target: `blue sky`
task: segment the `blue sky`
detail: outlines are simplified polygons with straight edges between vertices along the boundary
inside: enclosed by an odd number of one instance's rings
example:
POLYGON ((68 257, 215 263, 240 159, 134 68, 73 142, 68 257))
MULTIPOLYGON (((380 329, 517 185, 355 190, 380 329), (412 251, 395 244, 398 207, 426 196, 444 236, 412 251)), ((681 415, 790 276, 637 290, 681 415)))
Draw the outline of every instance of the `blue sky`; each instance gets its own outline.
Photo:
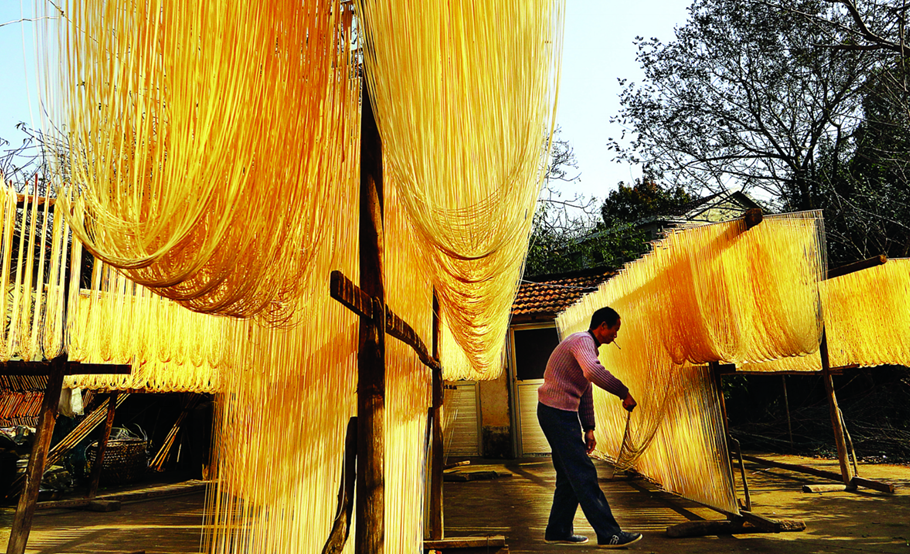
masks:
MULTIPOLYGON (((674 27, 686 23, 688 0, 566 0, 566 24, 557 122, 562 129, 561 137, 572 144, 579 162, 581 178, 578 183, 561 187, 564 195, 581 194, 603 198, 621 181, 629 182, 640 175, 640 169, 610 162, 611 156, 605 145, 609 137, 618 138, 623 129, 609 124, 608 119, 619 110, 617 77, 639 82, 642 73, 635 62, 634 36, 656 37, 664 41, 672 40, 674 27)), ((23 18, 32 18, 32 0, 0 0, 0 49, 4 69, 0 87, 0 136, 15 143, 25 138, 13 128, 21 120, 34 127, 41 124, 34 79, 35 65, 33 35, 37 25, 33 22, 14 22, 23 18)))
POLYGON ((0 61, 3 68, 0 80, 0 136, 15 145, 23 139, 24 135, 15 130, 15 125, 21 121, 37 127, 40 121, 40 115, 37 104, 38 97, 35 82, 34 32, 36 25, 32 22, 18 22, 23 18, 32 18, 32 1, 26 0, 20 4, 20 0, 0 0, 0 61), (31 98, 32 110, 29 104, 31 98))
POLYGON ((674 28, 685 24, 690 0, 639 0, 625 1, 567 0, 565 36, 557 122, 562 130, 561 136, 572 144, 579 162, 581 181, 566 191, 604 198, 621 181, 630 182, 641 175, 640 168, 610 162, 612 156, 605 146, 610 137, 618 139, 623 128, 609 123, 609 118, 619 111, 617 77, 638 83, 643 75, 635 60, 636 51, 633 41, 636 36, 655 37, 665 42, 672 40, 674 28))

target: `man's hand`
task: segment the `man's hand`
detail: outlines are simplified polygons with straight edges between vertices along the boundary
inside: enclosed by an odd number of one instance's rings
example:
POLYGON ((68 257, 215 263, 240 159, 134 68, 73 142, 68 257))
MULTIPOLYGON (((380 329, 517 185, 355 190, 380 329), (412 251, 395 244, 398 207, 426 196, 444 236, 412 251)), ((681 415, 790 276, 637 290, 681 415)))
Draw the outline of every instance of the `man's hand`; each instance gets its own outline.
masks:
POLYGON ((585 431, 584 436, 586 447, 587 454, 591 454, 594 450, 596 446, 596 440, 594 436, 594 430, 593 429, 585 431))
POLYGON ((623 400, 622 404, 623 408, 630 412, 638 405, 630 393, 627 393, 626 397, 623 400))

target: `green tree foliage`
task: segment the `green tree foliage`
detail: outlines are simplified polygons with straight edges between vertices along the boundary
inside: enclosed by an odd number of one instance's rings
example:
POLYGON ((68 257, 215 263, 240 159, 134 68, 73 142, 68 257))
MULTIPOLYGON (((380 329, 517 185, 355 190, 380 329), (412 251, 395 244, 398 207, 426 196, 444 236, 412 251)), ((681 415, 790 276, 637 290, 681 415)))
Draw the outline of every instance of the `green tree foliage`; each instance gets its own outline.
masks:
POLYGON ((628 224, 624 224, 610 229, 599 227, 592 229, 582 229, 573 233, 551 233, 535 232, 531 240, 526 264, 525 275, 536 276, 563 273, 595 267, 620 268, 623 263, 635 259, 647 250, 647 238, 645 233, 628 224))
POLYGON ((891 257, 907 257, 910 253, 910 152, 910 118, 902 95, 894 93, 899 87, 902 69, 895 68, 870 75, 864 92, 862 120, 843 151, 829 153, 824 164, 825 217, 832 265, 838 265, 884 253, 891 257))
POLYGON ((526 261, 525 274, 531 276, 566 272, 586 267, 587 253, 578 250, 578 240, 597 227, 596 203, 577 194, 565 199, 558 189, 559 183, 575 183, 579 178, 577 161, 570 143, 560 137, 558 128, 552 146, 546 181, 539 197, 526 261))
MULTIPOLYGON (((526 275, 533 276, 568 272, 594 267, 611 267, 616 268, 643 255, 649 248, 649 236, 634 224, 650 217, 666 215, 694 200, 682 187, 664 189, 649 179, 637 181, 632 187, 619 182, 619 187, 610 193, 601 206, 602 221, 586 225, 579 222, 575 227, 559 228, 536 226, 527 258, 526 275)), ((543 204, 539 209, 538 217, 546 217, 546 211, 556 208, 551 204, 543 204)))
POLYGON ((647 178, 639 180, 632 186, 628 186, 621 182, 617 190, 611 192, 604 202, 601 208, 601 214, 605 226, 609 227, 625 224, 631 224, 651 216, 668 215, 695 199, 682 187, 662 188, 655 182, 647 178))

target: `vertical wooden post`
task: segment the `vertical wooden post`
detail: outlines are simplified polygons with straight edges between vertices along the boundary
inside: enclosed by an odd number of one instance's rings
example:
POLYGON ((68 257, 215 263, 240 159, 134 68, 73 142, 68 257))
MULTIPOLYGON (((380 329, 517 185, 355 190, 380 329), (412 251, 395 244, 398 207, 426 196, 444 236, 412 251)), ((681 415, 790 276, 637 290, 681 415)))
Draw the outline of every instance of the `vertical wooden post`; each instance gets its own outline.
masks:
POLYGON ((7 554, 24 554, 38 498, 40 482, 43 475, 57 415, 67 357, 62 356, 52 360, 42 404, 40 417, 27 468, 24 487, 19 499, 7 549, 7 554))
POLYGON ((385 313, 383 278, 383 183, 382 146, 364 77, 362 108, 359 247, 360 288, 374 298, 373 319, 360 318, 358 362, 358 423, 357 440, 358 446, 355 550, 356 554, 382 554, 384 550, 384 415, 385 369, 384 361, 385 313))
MULTIPOLYGON (((430 498, 430 538, 434 540, 441 540, 444 536, 443 499, 443 470, 444 460, 442 424, 443 382, 440 369, 433 369, 432 374, 432 445, 431 449, 432 455, 431 463, 430 498)), ((433 300, 433 322, 432 355, 434 359, 439 360, 439 347, 441 331, 441 325, 438 300, 434 289, 433 300)))
POLYGON ((727 412, 725 403, 725 399, 723 395, 722 382, 722 376, 718 362, 709 362, 708 365, 718 392, 718 398, 723 421, 723 429, 725 436, 727 435, 728 423, 727 412))
POLYGON ((820 354, 822 366, 822 376, 829 405, 830 416, 836 444, 842 477, 846 486, 851 486, 851 481, 854 475, 848 459, 846 441, 844 435, 844 430, 841 424, 840 414, 834 389, 830 368, 829 356, 827 343, 826 332, 823 330, 820 348, 820 354))
MULTIPOLYGON (((729 477, 731 486, 733 486, 735 492, 735 479, 733 471, 732 462, 729 455, 729 444, 728 419, 722 385, 722 376, 718 362, 709 362, 708 366, 713 378, 717 391, 718 399, 721 410, 723 436, 728 447, 728 452, 727 456, 730 461, 729 470, 729 477)), ((738 454, 741 456, 741 452, 738 454)))
POLYGON ((95 461, 93 465, 88 495, 90 499, 96 497, 100 482, 101 471, 105 454, 113 425, 117 404, 118 392, 115 391, 110 394, 108 401, 107 415, 104 427, 98 445, 95 461))
POLYGON ((342 472, 338 495, 338 505, 334 522, 327 541, 321 554, 340 554, 345 548, 349 535, 354 505, 353 500, 355 494, 356 472, 357 425, 356 416, 349 420, 347 428, 342 472))
POLYGON ((791 417, 789 407, 787 385, 786 379, 786 375, 781 375, 784 399, 785 409, 787 424, 789 441, 791 449, 791 453, 794 449, 792 432, 792 428, 791 417))

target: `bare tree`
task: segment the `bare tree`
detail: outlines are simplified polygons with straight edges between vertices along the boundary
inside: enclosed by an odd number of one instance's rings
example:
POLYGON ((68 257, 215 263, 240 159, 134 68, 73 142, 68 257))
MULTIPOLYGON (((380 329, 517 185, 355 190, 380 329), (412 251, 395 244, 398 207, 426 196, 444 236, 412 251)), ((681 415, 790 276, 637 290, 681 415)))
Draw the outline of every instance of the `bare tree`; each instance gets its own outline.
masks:
MULTIPOLYGON (((865 52, 837 52, 815 48, 818 43, 838 40, 834 28, 812 23, 794 11, 783 10, 751 0, 695 0, 687 24, 676 30, 676 39, 668 44, 639 38, 637 58, 646 76, 641 84, 628 83, 621 94, 621 112, 612 121, 622 124, 634 138, 627 149, 614 140, 610 144, 618 159, 644 165, 666 182, 714 192, 740 187, 761 189, 791 209, 820 208, 822 191, 818 162, 825 148, 843 148, 860 121, 862 80, 871 63, 865 52)), ((794 10, 822 17, 835 17, 826 0, 800 0, 791 3, 794 10)))
POLYGON ((588 198, 577 192, 567 193, 560 189, 564 186, 578 183, 581 175, 573 147, 569 141, 560 137, 561 129, 557 128, 553 138, 550 157, 543 186, 538 201, 537 211, 535 215, 535 231, 561 234, 578 232, 583 229, 589 229, 598 222, 598 199, 588 198))

